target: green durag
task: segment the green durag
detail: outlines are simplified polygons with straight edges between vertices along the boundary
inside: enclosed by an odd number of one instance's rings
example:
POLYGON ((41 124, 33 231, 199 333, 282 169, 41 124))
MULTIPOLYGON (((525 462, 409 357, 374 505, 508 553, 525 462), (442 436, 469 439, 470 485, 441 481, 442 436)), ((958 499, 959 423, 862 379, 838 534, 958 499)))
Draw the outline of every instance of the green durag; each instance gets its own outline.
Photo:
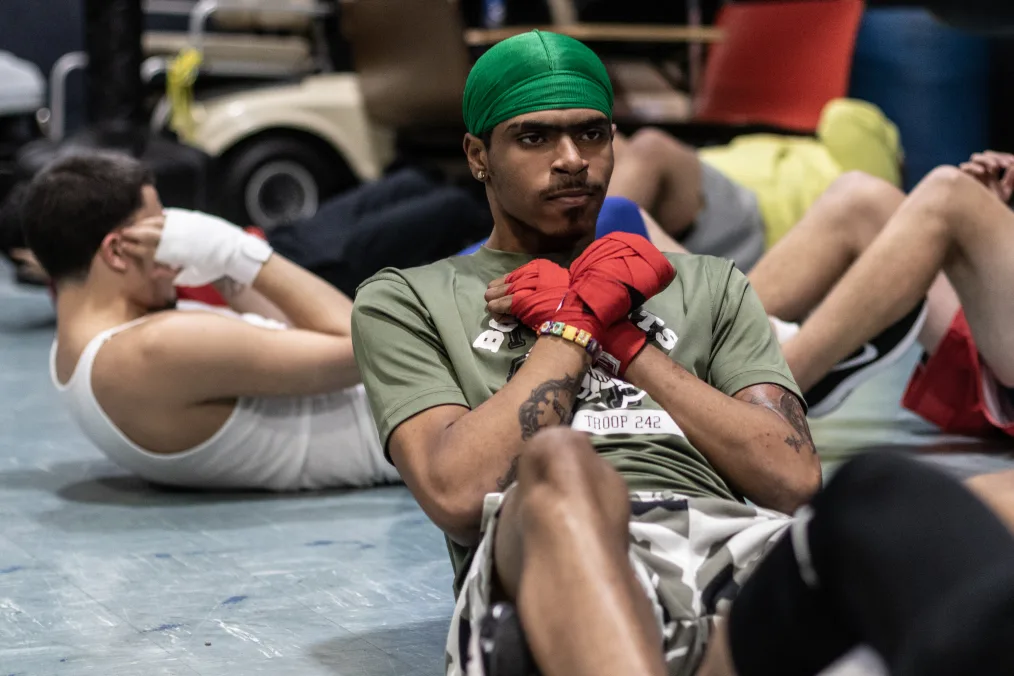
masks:
POLYGON ((463 98, 463 114, 466 127, 471 134, 480 135, 490 131, 499 123, 517 116, 535 111, 585 108, 599 111, 611 118, 613 105, 613 91, 606 69, 596 54, 579 40, 559 34, 535 30, 506 39, 496 44, 476 61, 466 81, 463 98))

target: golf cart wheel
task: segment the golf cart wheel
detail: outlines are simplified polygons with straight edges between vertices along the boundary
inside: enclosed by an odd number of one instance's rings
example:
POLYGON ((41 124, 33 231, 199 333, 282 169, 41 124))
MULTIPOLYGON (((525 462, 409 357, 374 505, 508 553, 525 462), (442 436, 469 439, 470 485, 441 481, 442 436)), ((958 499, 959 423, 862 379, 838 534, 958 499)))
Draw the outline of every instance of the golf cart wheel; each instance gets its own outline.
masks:
POLYGON ((357 183, 351 171, 342 159, 332 150, 316 139, 284 135, 272 135, 252 138, 228 153, 224 159, 222 211, 227 218, 240 225, 254 225, 267 230, 279 225, 312 217, 322 202, 357 183))

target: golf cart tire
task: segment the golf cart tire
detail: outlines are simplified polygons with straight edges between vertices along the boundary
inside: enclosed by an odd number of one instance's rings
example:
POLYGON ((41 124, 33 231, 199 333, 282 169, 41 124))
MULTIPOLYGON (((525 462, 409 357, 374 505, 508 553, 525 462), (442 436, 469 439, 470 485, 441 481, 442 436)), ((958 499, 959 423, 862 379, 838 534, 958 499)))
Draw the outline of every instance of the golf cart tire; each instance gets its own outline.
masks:
POLYGON ((281 224, 312 217, 325 200, 356 185, 358 181, 345 161, 325 143, 309 135, 274 133, 260 135, 243 141, 222 158, 220 212, 232 222, 242 225, 254 225, 266 230, 281 224))

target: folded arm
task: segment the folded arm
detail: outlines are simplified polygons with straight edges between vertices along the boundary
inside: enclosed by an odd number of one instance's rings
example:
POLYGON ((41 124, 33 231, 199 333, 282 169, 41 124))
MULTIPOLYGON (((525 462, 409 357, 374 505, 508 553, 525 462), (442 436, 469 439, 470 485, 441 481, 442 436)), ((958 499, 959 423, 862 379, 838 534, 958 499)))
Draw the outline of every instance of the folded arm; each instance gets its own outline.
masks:
POLYGON ((327 393, 355 385, 361 380, 354 358, 351 338, 300 329, 276 330, 251 325, 242 320, 207 312, 175 312, 154 324, 144 333, 140 348, 147 380, 162 388, 167 399, 183 405, 194 405, 244 397, 303 396, 327 393))
POLYGON ((243 287, 226 276, 212 284, 213 288, 219 293, 233 311, 242 314, 250 313, 287 324, 291 321, 277 306, 252 287, 243 287))
POLYGON ((570 423, 577 393, 590 360, 584 350, 571 343, 555 338, 543 338, 538 341, 525 363, 512 380, 488 400, 473 410, 460 406, 438 406, 424 411, 402 423, 390 435, 389 452, 401 475, 422 508, 438 527, 460 544, 469 545, 478 541, 484 495, 502 491, 513 482, 517 464, 525 442, 542 428, 570 423))
POLYGON ((690 373, 653 347, 647 347, 631 364, 627 372, 628 381, 644 390, 670 414, 694 445, 735 490, 760 506, 790 513, 809 500, 821 485, 821 467, 808 428, 802 406, 794 393, 776 384, 759 384, 746 387, 730 397, 690 373))
POLYGON ((347 297, 329 284, 277 254, 273 254, 262 267, 251 288, 244 292, 249 300, 251 292, 262 302, 268 302, 280 311, 293 328, 289 330, 274 330, 253 326, 244 321, 211 313, 172 313, 158 322, 157 330, 145 331, 141 346, 150 381, 160 383, 170 400, 189 405, 248 396, 297 396, 321 394, 353 386, 361 381, 354 358, 351 335, 351 304, 347 297))

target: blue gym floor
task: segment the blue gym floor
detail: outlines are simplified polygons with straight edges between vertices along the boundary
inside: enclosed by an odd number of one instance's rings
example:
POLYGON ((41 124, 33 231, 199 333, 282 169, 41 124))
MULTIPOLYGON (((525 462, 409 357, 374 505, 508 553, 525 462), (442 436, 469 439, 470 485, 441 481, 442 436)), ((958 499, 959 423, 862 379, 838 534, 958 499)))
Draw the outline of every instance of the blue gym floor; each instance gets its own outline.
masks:
MULTIPOLYGON (((250 674, 317 676, 438 676, 443 670, 443 645, 452 604, 450 567, 442 538, 403 488, 296 495, 212 495, 156 489, 120 471, 81 438, 58 403, 48 377, 47 359, 54 328, 47 294, 11 285, 9 269, 0 262, 0 676, 67 674, 210 676, 250 674)), ((963 476, 1014 466, 1014 461, 987 452, 1002 449, 960 438, 945 438, 898 407, 900 393, 917 355, 913 352, 905 362, 860 390, 836 415, 812 424, 816 440, 829 464, 862 450, 922 446, 950 454, 930 457, 963 476)))

